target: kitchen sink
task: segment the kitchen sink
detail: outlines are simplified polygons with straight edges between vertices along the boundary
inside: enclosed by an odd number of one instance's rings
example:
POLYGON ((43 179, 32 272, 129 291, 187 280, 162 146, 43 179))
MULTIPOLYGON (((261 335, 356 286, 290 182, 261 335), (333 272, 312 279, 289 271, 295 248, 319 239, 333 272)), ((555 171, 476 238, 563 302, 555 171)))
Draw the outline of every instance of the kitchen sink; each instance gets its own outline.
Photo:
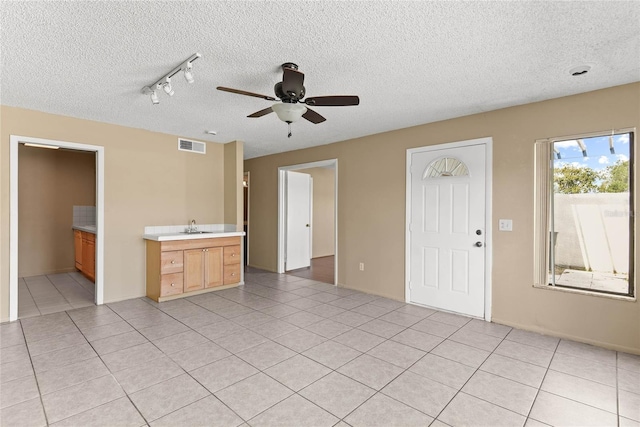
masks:
POLYGON ((183 234, 205 234, 214 233, 211 231, 184 231, 180 233, 183 234))

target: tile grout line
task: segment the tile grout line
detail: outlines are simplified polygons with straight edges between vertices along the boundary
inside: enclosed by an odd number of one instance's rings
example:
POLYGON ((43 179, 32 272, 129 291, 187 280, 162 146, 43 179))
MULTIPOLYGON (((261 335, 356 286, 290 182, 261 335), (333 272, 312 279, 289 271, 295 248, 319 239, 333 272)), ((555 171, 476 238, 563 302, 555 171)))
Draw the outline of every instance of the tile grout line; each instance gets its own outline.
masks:
MULTIPOLYGON (((495 347, 483 361, 474 371, 465 382, 458 390, 455 394, 443 408, 440 412, 435 418, 437 420, 456 397, 461 393, 466 394, 470 396, 488 403, 495 406, 524 417, 525 419, 523 425, 527 422, 528 416, 524 416, 521 414, 508 408, 506 408, 500 405, 462 391, 463 389, 469 382, 478 371, 480 371, 482 366, 490 356, 494 354, 499 345, 506 340, 506 338, 511 331, 501 339, 499 344, 495 346, 495 347)), ((531 406, 532 408, 535 401, 535 397, 532 401, 531 406)), ((517 381, 509 380, 519 384, 517 381)), ((462 326, 457 330, 467 325, 466 324, 462 326)), ((475 348, 477 347, 469 346, 475 348)), ((529 411, 532 409, 530 407, 529 411)), ((504 378, 508 380, 510 379, 504 378)))
POLYGON ((37 375, 36 376, 35 368, 33 364, 33 359, 27 341, 26 336, 24 332, 24 327, 21 322, 22 321, 18 320, 22 334, 29 357, 29 359, 34 378, 37 388, 40 402, 45 420, 46 425, 49 426, 49 422, 43 399, 43 394, 41 393, 40 386, 37 375))
MULTIPOLYGON (((113 373, 108 367, 102 358, 102 355, 99 354, 84 334, 73 318, 65 310, 65 312, 71 321, 78 330, 85 340, 88 345, 90 346, 98 358, 108 371, 108 374, 94 379, 102 378, 107 376, 111 376, 118 385, 124 394, 129 400, 145 422, 148 426, 147 420, 137 407, 131 400, 128 393, 124 389, 113 373)), ((57 422, 73 417, 100 407, 113 402, 121 398, 122 397, 117 398, 80 412, 69 416, 65 418, 58 421, 57 422)), ((75 384, 65 388, 70 388, 79 384, 75 384)), ((108 308, 113 312, 113 311, 109 306, 108 308)), ((113 313, 120 317, 117 313, 113 313)))

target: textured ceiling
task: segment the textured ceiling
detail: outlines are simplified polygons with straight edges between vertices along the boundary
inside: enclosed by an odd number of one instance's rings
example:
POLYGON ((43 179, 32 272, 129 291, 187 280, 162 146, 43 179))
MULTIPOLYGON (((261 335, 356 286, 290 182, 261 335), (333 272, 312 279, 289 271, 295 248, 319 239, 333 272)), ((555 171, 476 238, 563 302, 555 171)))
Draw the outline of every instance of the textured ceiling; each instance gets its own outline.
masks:
POLYGON ((420 124, 633 82, 640 81, 640 1, 502 2, 323 2, 215 2, 77 2, 1 1, 1 73, 0 100, 2 104, 162 132, 213 142, 245 141, 245 158, 314 146, 420 124), (286 125, 273 114, 253 120, 245 116, 270 105, 268 101, 217 91, 215 87, 221 85, 273 96, 273 85, 281 79, 281 63, 296 62, 305 76, 307 95, 357 94, 362 101, 358 107, 315 107, 328 121, 315 125, 303 120, 292 125, 293 137, 288 139, 286 125), (175 95, 171 98, 160 92, 160 105, 154 105, 140 91, 197 51, 203 55, 193 65, 195 83, 189 85, 180 74, 173 77, 175 95), (593 70, 580 77, 569 76, 570 68, 587 63, 593 70), (215 137, 203 133, 209 129, 219 132, 215 137))

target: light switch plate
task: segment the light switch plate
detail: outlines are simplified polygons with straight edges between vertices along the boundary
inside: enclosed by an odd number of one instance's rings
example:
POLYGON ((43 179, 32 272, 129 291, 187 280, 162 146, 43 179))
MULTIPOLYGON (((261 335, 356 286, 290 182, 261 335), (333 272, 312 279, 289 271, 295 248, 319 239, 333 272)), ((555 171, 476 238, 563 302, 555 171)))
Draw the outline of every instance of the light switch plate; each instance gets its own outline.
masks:
POLYGON ((513 227, 512 226, 512 220, 510 219, 499 219, 499 230, 502 231, 512 231, 513 227))

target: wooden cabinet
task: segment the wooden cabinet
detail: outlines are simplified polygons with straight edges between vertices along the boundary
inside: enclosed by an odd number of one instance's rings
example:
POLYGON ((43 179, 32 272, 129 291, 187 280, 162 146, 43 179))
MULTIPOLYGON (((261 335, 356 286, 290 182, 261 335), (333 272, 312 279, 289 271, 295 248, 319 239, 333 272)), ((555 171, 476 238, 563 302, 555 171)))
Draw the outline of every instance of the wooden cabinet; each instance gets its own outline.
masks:
POLYGON ((95 235, 91 233, 84 233, 83 238, 83 267, 82 271, 91 281, 95 281, 95 235))
POLYGON ((95 234, 88 232, 78 230, 74 230, 75 263, 75 267, 90 280, 95 282, 95 234))
POLYGON ((74 230, 74 236, 75 258, 75 268, 81 271, 82 269, 82 232, 79 230, 74 230))
POLYGON ((211 290, 224 285, 233 285, 239 283, 241 279, 240 262, 240 237, 222 237, 216 238, 164 241, 160 242, 147 239, 147 297, 159 301, 173 298, 182 294, 187 295, 211 290))
POLYGON ((184 252, 184 273, 185 277, 184 286, 184 292, 192 291, 219 286, 223 285, 223 247, 211 247, 209 248, 186 250, 184 252))
POLYGON ((233 245, 224 247, 224 279, 223 281, 225 285, 238 282, 240 275, 240 245, 233 245))

